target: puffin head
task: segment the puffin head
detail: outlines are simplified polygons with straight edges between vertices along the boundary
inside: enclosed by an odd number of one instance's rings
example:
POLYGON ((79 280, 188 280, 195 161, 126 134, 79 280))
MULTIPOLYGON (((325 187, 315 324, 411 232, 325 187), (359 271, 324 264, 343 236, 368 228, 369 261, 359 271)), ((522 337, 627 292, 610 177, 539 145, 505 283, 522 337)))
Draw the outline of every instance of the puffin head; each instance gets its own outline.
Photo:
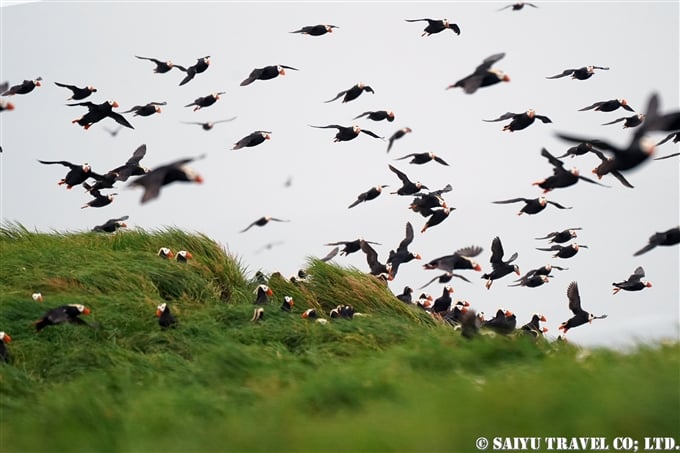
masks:
POLYGON ((526 114, 529 118, 533 118, 535 115, 535 110, 531 109, 530 109, 525 112, 526 114))
POLYGON ((387 113, 388 121, 391 122, 395 119, 395 115, 393 111, 388 111, 387 113))
POLYGON ((158 252, 157 254, 161 257, 166 259, 170 258, 170 259, 174 257, 174 254, 171 249, 170 249, 166 247, 161 247, 158 252))
POLYGON ((537 313, 535 313, 531 316, 534 317, 539 321, 542 322, 547 322, 547 320, 543 314, 537 313))
POLYGON ((185 250, 181 250, 177 252, 176 256, 176 260, 178 261, 185 262, 190 259, 194 259, 191 253, 185 250))
POLYGON ((519 277, 520 273, 520 270, 518 265, 513 265, 513 270, 519 277))
POLYGON ((542 207, 546 206, 547 202, 547 199, 544 197, 539 197, 538 201, 539 203, 542 207))
POLYGON ((97 92, 97 90, 94 86, 88 85, 87 88, 90 92, 97 92))
POLYGON ((107 100, 107 102, 111 107, 115 108, 119 107, 119 105, 117 101, 113 100, 107 100))
POLYGON ((167 305, 166 303, 162 303, 157 306, 156 315, 158 317, 160 317, 167 307, 167 305))
POLYGON ((308 309, 304 311, 301 316, 304 319, 315 319, 317 318, 317 314, 315 309, 308 309))
POLYGON ((279 75, 285 75, 286 73, 284 68, 278 65, 277 64, 276 68, 278 72, 279 75))
POLYGON ((7 344, 11 342, 11 337, 3 331, 1 332, 0 333, 0 340, 7 344))
POLYGON ((448 285, 447 284, 444 288, 444 292, 446 293, 447 291, 450 295, 451 294, 454 292, 454 288, 452 286, 448 285))
POLYGON ((264 292, 266 295, 271 297, 273 295, 273 291, 266 285, 262 284, 257 287, 256 292, 264 292))
POLYGON ((90 313, 90 309, 87 307, 83 305, 79 304, 70 304, 69 306, 75 307, 78 311, 84 315, 89 315, 90 313))
POLYGON ((35 301, 39 302, 43 302, 43 297, 41 293, 39 292, 37 292, 32 294, 32 299, 35 301))

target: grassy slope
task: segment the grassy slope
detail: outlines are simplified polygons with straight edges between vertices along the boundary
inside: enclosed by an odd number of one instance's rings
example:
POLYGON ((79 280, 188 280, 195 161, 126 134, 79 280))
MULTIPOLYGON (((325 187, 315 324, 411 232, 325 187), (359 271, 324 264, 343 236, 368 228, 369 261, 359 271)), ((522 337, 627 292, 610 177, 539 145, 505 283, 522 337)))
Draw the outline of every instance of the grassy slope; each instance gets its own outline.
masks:
POLYGON ((327 451, 473 451, 477 436, 632 436, 671 436, 680 424, 679 344, 645 347, 627 354, 606 350, 583 351, 570 345, 537 343, 524 338, 483 337, 470 341, 398 301, 377 280, 360 272, 315 261, 310 263, 311 282, 299 287, 275 275, 269 280, 275 296, 261 323, 250 323, 256 283, 245 279, 242 267, 209 238, 173 230, 154 232, 133 231, 115 235, 31 233, 16 225, 0 229, 0 329, 10 333, 12 362, 0 368, 0 451, 271 451, 302 450, 327 451), (93 310, 86 320, 100 324, 98 329, 69 325, 50 327, 37 335, 32 325, 48 308, 68 303, 83 303, 93 310), (312 306, 326 313, 338 303, 350 303, 367 316, 322 325, 301 319, 300 312, 312 306), (176 329, 161 331, 154 315, 156 304, 167 300, 180 323, 176 329), (162 260, 154 253, 162 246, 190 250, 195 258, 188 264, 162 260), (284 295, 293 295, 296 304, 291 315, 278 309, 284 295), (30 300, 35 290, 46 296, 43 305, 30 300))

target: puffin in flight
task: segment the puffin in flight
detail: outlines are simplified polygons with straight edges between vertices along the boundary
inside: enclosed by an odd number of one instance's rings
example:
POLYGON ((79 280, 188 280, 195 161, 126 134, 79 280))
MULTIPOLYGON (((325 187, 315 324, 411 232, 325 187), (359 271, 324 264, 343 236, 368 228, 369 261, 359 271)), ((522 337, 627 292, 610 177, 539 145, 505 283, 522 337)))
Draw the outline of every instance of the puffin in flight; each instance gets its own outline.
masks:
POLYGON ((320 24, 318 25, 304 26, 297 30, 288 33, 297 33, 304 34, 312 36, 321 36, 327 33, 332 33, 334 28, 340 28, 336 26, 328 24, 320 24))
POLYGON ((70 85, 57 82, 54 82, 57 86, 66 88, 72 91, 72 96, 67 100, 80 100, 84 99, 88 97, 93 93, 97 91, 97 89, 90 85, 86 86, 87 87, 80 88, 74 85, 70 85))
POLYGON ((212 130, 215 125, 220 123, 229 122, 230 122, 236 119, 238 117, 232 117, 232 118, 215 121, 209 122, 181 122, 185 124, 190 124, 199 125, 201 126, 203 130, 207 131, 212 130))
POLYGON ((533 109, 530 109, 522 113, 518 113, 508 112, 493 120, 482 120, 488 122, 494 122, 512 119, 510 123, 504 126, 502 130, 511 132, 524 129, 531 125, 537 119, 544 123, 552 123, 551 119, 546 116, 541 115, 537 115, 533 109))
POLYGON ((394 160, 402 160, 407 158, 412 157, 412 160, 408 163, 413 164, 417 164, 421 165, 431 161, 434 161, 442 165, 448 166, 449 164, 440 157, 432 152, 426 152, 424 153, 412 153, 396 159, 394 160))
POLYGON ((74 164, 67 161, 48 161, 38 160, 39 163, 47 165, 58 164, 68 167, 70 169, 66 176, 59 181, 57 185, 66 185, 67 189, 70 189, 74 186, 81 184, 91 177, 93 173, 89 164, 88 163, 80 164, 74 164))
POLYGON ((346 90, 340 92, 332 99, 324 102, 329 103, 343 97, 342 103, 345 103, 353 100, 359 97, 364 91, 366 92, 375 93, 371 86, 366 85, 362 82, 358 82, 358 83, 346 90))
POLYGON ((266 140, 270 140, 272 131, 255 131, 243 138, 233 145, 231 149, 234 150, 240 149, 246 147, 253 147, 258 145, 262 143, 266 140))
POLYGON ((391 149, 395 140, 397 140, 401 138, 405 135, 412 132, 412 129, 408 127, 405 127, 398 130, 392 134, 389 139, 387 150, 388 154, 391 149))
POLYGON ((153 72, 161 74, 168 72, 175 67, 180 70, 186 72, 186 68, 174 64, 170 61, 162 61, 155 58, 139 56, 134 56, 139 59, 151 61, 155 63, 156 65, 153 72))
POLYGON ((178 84, 181 86, 187 83, 195 77, 195 75, 203 72, 207 70, 210 64, 210 55, 202 58, 197 59, 197 62, 193 65, 186 68, 176 65, 177 68, 187 73, 186 77, 178 84))
POLYGON ((65 104, 69 106, 84 106, 88 108, 88 112, 81 117, 72 121, 72 123, 76 123, 83 127, 86 130, 90 128, 93 124, 98 122, 107 117, 111 118, 121 125, 133 129, 135 128, 120 114, 112 110, 120 105, 115 101, 109 100, 99 104, 95 104, 89 101, 70 104, 65 104))
POLYGON ((561 73, 556 75, 545 77, 551 79, 555 79, 560 78, 571 75, 571 79, 585 80, 591 77, 595 73, 595 69, 604 70, 609 70, 609 67, 593 66, 586 66, 581 68, 573 69, 566 69, 561 73))
POLYGON ((574 316, 560 325, 559 330, 566 334, 569 329, 577 327, 587 323, 591 323, 595 319, 603 319, 607 317, 607 315, 595 316, 582 309, 580 297, 577 282, 573 281, 568 287, 567 292, 569 303, 568 305, 574 316))
POLYGON ((360 133, 364 133, 372 137, 384 140, 384 137, 379 136, 369 130, 363 129, 356 125, 348 127, 339 125, 332 124, 334 125, 320 126, 316 126, 310 125, 310 127, 319 128, 334 128, 338 130, 338 131, 333 141, 335 142, 348 141, 353 139, 357 137, 360 133))
POLYGON ((271 65, 261 68, 257 68, 252 70, 248 77, 241 82, 239 86, 245 86, 250 84, 256 80, 269 80, 274 78, 280 75, 285 75, 286 73, 285 69, 293 70, 298 71, 296 68, 284 65, 271 65))
POLYGON ((251 227, 256 226, 262 227, 269 223, 270 221, 281 222, 290 222, 290 220, 284 220, 269 216, 264 216, 260 218, 253 222, 244 229, 239 232, 242 233, 248 231, 251 227))
POLYGON ((371 189, 358 195, 356 200, 347 207, 352 208, 361 203, 372 200, 378 197, 382 193, 382 189, 389 186, 385 185, 380 185, 369 188, 371 189))
POLYGON ((193 112, 205 107, 213 105, 216 101, 220 99, 220 95, 225 94, 225 92, 217 92, 206 96, 197 98, 191 103, 184 106, 189 107, 194 106, 193 112))
POLYGON ((635 269, 634 273, 630 275, 626 281, 612 283, 613 287, 613 294, 617 294, 620 290, 631 291, 639 291, 643 289, 652 287, 652 283, 648 281, 644 281, 641 279, 645 277, 644 269, 641 265, 635 269))
POLYGON ((648 244, 636 252, 635 251, 634 256, 638 256, 643 254, 649 251, 658 246, 671 246, 680 243, 680 227, 675 227, 662 232, 657 232, 651 236, 648 241, 648 244))
POLYGON ((84 305, 78 304, 69 304, 54 308, 45 313, 42 318, 34 323, 36 331, 40 332, 44 328, 51 325, 61 324, 67 322, 75 324, 88 325, 86 322, 79 317, 81 314, 86 315, 90 315, 90 309, 84 305))
POLYGON ((27 94, 34 90, 35 87, 42 86, 40 82, 43 78, 39 77, 33 80, 25 80, 20 84, 12 86, 7 90, 2 93, 1 96, 12 96, 18 94, 27 94))
POLYGON ((542 211, 550 204, 560 209, 573 209, 569 207, 562 206, 562 205, 552 201, 547 200, 544 196, 532 199, 524 198, 515 198, 506 200, 496 201, 491 202, 497 204, 505 204, 519 202, 524 202, 525 204, 522 208, 516 215, 521 215, 525 213, 531 215, 536 214, 542 211))
POLYGON ((203 181, 202 177, 193 170, 186 166, 187 164, 204 156, 200 156, 197 158, 187 158, 178 160, 156 168, 131 182, 128 186, 140 186, 144 188, 144 193, 141 199, 141 203, 143 204, 158 197, 162 187, 176 181, 202 183, 203 181))
POLYGON ((503 261, 504 252, 500 237, 495 237, 492 242, 491 246, 492 254, 490 261, 492 268, 492 272, 483 274, 480 278, 488 280, 485 285, 489 290, 494 280, 501 278, 513 272, 515 272, 519 277, 520 273, 519 266, 510 264, 519 257, 517 252, 513 253, 507 261, 503 261))
POLYGON ((386 120, 390 122, 394 121, 395 117, 395 113, 391 111, 381 110, 376 111, 367 111, 353 118, 353 119, 357 119, 362 117, 366 117, 371 120, 375 121, 379 121, 386 120))
POLYGON ((107 220, 104 224, 95 226, 92 230, 94 232, 98 232, 113 233, 120 228, 127 227, 127 223, 123 222, 129 218, 127 215, 119 218, 115 218, 107 220))
POLYGON ((167 102, 150 102, 144 105, 137 105, 128 110, 120 113, 129 113, 134 112, 133 116, 142 116, 146 117, 156 113, 160 113, 161 111, 160 105, 161 106, 167 105, 167 102))
POLYGON ((491 69, 491 66, 504 57, 506 53, 498 53, 487 58, 477 67, 473 73, 459 80, 454 84, 448 86, 446 90, 459 87, 463 88, 464 92, 468 94, 472 94, 479 88, 496 84, 500 82, 510 82, 509 76, 500 70, 491 69))
POLYGON ((421 37, 429 36, 443 31, 449 29, 456 33, 456 35, 460 35, 461 31, 459 26, 457 24, 449 22, 448 19, 434 19, 425 18, 421 19, 405 19, 406 22, 412 22, 427 21, 428 24, 421 35, 421 37))

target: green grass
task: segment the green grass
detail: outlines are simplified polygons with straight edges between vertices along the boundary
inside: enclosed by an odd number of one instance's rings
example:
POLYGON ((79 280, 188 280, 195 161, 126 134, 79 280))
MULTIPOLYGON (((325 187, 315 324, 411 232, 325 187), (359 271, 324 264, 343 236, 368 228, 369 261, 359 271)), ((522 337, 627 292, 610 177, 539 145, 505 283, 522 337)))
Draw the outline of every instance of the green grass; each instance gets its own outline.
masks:
POLYGON ((173 229, 152 232, 128 231, 121 234, 40 234, 13 224, 0 229, 0 328, 12 336, 10 363, 0 367, 0 451, 126 452, 299 451, 475 451, 474 440, 480 436, 590 436, 617 437, 672 436, 680 425, 680 347, 677 343, 642 346, 626 353, 604 349, 582 350, 570 344, 538 342, 522 337, 478 337, 471 341, 399 301, 376 279, 361 272, 309 259, 310 282, 296 285, 276 274, 268 280, 275 294, 260 323, 251 323, 256 282, 245 277, 244 266, 210 238, 173 229), (97 329, 74 325, 51 326, 36 334, 33 324, 48 308, 69 303, 83 303, 93 311, 85 320, 98 325, 97 329), (350 303, 364 316, 321 324, 302 319, 301 312, 312 307, 325 315, 339 303, 350 303), (160 302, 167 302, 178 319, 178 327, 162 332, 154 315, 160 302), (161 259, 155 255, 161 246, 190 250, 195 258, 186 264, 161 259), (278 309, 285 294, 295 298, 292 314, 278 309), (42 305, 30 298, 35 290, 45 295, 42 305))

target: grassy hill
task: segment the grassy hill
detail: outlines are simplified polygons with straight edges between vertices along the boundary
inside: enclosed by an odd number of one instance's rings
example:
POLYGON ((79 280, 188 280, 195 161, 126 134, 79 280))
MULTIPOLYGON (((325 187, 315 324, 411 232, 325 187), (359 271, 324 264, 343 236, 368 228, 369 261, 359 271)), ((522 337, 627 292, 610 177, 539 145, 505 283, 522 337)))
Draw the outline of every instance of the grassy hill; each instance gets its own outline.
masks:
POLYGON ((0 451, 29 451, 163 451, 475 451, 475 439, 481 436, 600 436, 612 441, 614 437, 672 436, 680 425, 680 347, 677 343, 643 347, 624 353, 604 349, 584 350, 568 344, 539 342, 523 337, 482 336, 471 340, 398 301, 380 281, 359 271, 310 260, 308 284, 294 284, 275 274, 268 281, 275 294, 261 322, 251 323, 256 282, 245 277, 243 266, 207 237, 171 229, 156 232, 128 231, 121 234, 40 234, 12 225, 0 228, 0 328, 11 335, 9 364, 0 365, 0 451), (36 334, 33 323, 50 308, 69 303, 85 304, 93 312, 84 318, 98 328, 68 324, 51 326, 36 334), (366 315, 322 324, 300 318, 306 308, 317 308, 326 318, 330 309, 347 302, 366 315), (161 330, 155 315, 156 305, 167 301, 179 322, 175 329, 161 330), (195 258, 186 264, 159 258, 155 253, 162 246, 189 250, 195 258), (292 314, 278 309, 285 294, 296 301, 292 314), (43 304, 30 299, 37 290, 45 296, 43 304))

